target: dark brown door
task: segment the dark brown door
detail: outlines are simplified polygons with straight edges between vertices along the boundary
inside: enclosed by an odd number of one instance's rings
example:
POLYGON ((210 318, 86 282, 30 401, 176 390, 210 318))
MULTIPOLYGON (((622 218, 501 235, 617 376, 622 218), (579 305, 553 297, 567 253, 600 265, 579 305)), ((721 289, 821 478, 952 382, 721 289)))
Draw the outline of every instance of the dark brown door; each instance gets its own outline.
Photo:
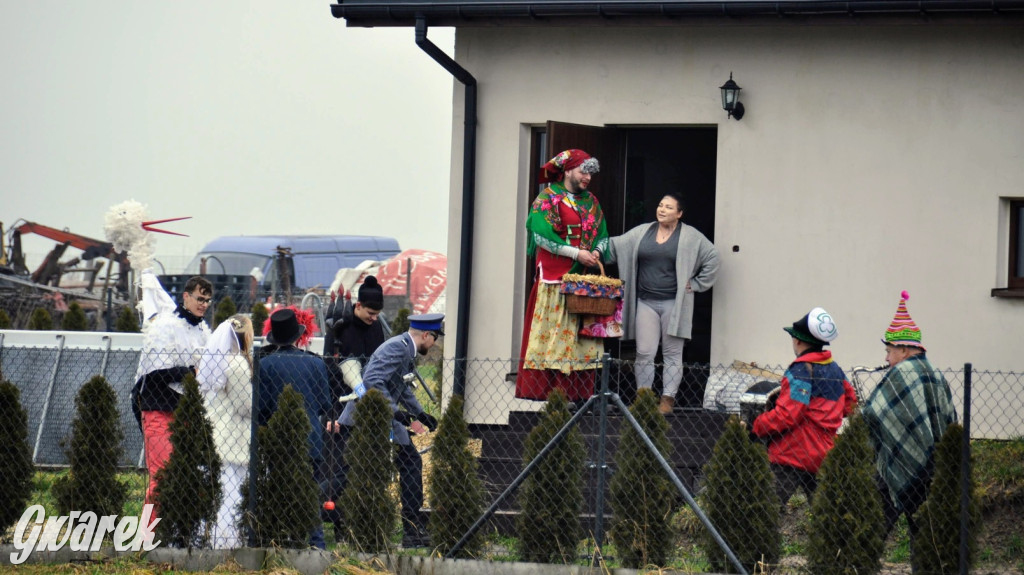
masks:
POLYGON ((623 215, 624 181, 623 173, 624 157, 624 143, 621 132, 615 128, 591 126, 552 121, 547 121, 547 149, 549 158, 564 150, 575 148, 584 150, 600 161, 600 173, 592 178, 589 189, 598 199, 604 213, 610 236, 620 235, 623 231, 623 215))

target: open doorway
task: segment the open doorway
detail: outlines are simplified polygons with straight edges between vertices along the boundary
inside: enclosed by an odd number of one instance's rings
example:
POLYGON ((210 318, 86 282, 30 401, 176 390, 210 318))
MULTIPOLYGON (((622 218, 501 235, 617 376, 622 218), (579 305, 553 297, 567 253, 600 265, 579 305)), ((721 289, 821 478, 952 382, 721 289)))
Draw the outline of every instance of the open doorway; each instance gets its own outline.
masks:
MULTIPOLYGON (((549 121, 546 126, 534 130, 531 148, 533 170, 530 181, 537 182, 537 169, 559 150, 580 147, 598 158, 602 167, 601 172, 591 183, 591 190, 600 200, 610 235, 615 236, 638 225, 654 221, 654 210, 666 191, 680 192, 685 201, 683 222, 694 227, 714 243, 715 201, 717 153, 717 126, 587 126, 549 121)), ((702 402, 710 358, 713 290, 695 295, 692 338, 684 348, 684 361, 687 365, 677 402, 681 406, 699 406, 702 402)), ((635 359, 635 342, 606 339, 605 347, 613 357, 628 361, 635 359)), ((618 391, 628 402, 636 388, 629 370, 616 379, 624 383, 618 391)), ((531 203, 542 188, 535 186, 528 197, 531 203)), ((532 261, 525 281, 532 282, 532 261)), ((660 392, 660 375, 655 382, 655 389, 660 392)), ((618 272, 610 266, 609 276, 618 272)))
MULTIPOLYGON (((646 128, 621 128, 625 142, 625 165, 623 203, 624 231, 641 224, 654 221, 654 210, 666 191, 679 192, 684 200, 683 222, 697 229, 714 243, 717 142, 717 127, 692 127, 646 128)), ((713 290, 695 294, 692 336, 684 348, 684 376, 675 402, 682 407, 696 407, 702 404, 711 354, 712 304, 713 290)), ((610 353, 623 360, 635 359, 635 341, 616 341, 605 344, 610 353)), ((620 379, 630 381, 617 391, 628 401, 636 389, 630 374, 620 379)), ((660 373, 655 379, 655 390, 661 392, 660 373)), ((656 363, 663 362, 659 354, 656 363)))

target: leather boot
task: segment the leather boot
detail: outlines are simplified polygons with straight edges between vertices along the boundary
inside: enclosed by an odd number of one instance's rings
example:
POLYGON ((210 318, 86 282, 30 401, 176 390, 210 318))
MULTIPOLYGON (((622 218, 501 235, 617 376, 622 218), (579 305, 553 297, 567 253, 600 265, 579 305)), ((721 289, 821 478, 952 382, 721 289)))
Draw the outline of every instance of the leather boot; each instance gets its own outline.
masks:
POLYGON ((426 519, 418 513, 411 517, 403 517, 403 532, 402 547, 407 548, 430 547, 430 539, 425 527, 426 519))
POLYGON ((666 415, 672 412, 675 401, 673 397, 664 395, 662 395, 658 409, 661 414, 666 415))

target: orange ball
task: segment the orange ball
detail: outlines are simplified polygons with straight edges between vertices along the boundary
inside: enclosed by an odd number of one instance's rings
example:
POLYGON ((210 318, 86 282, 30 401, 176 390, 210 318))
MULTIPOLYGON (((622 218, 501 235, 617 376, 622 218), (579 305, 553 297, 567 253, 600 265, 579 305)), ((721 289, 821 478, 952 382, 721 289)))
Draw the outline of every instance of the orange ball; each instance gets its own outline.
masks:
POLYGON ((323 507, 326 511, 331 511, 335 509, 335 504, 333 501, 327 500, 329 501, 324 502, 323 507))

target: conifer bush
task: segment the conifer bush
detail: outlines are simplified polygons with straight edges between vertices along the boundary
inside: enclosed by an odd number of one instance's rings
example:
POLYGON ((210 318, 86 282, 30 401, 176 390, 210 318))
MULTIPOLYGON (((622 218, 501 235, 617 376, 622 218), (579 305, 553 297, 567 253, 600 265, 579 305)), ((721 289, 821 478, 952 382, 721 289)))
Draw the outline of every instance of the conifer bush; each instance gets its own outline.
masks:
MULTIPOLYGON (((521 511, 518 521, 518 532, 521 556, 524 561, 570 563, 574 561, 582 532, 579 517, 583 509, 583 495, 582 488, 586 450, 582 435, 578 428, 573 428, 523 482, 519 495, 521 511)), ((537 424, 528 435, 524 447, 524 464, 529 464, 570 419, 567 398, 561 390, 555 389, 550 394, 537 424)))
POLYGON ((12 324, 11 319, 9 315, 6 310, 0 309, 0 329, 10 329, 12 324))
POLYGON ((320 489, 314 478, 308 443, 311 430, 303 396, 289 384, 285 387, 278 400, 277 408, 265 426, 258 428, 256 458, 252 464, 255 481, 255 500, 251 505, 249 484, 243 489, 243 525, 252 529, 257 547, 273 547, 304 548, 308 546, 310 534, 320 521, 320 489))
POLYGON ((20 402, 20 389, 0 376, 0 470, 0 540, 4 539, 3 535, 23 514, 32 492, 34 468, 28 440, 28 422, 27 413, 20 402))
POLYGON ((395 317, 390 324, 391 333, 394 335, 398 335, 408 331, 410 324, 408 318, 411 312, 408 308, 400 308, 397 312, 395 317))
POLYGON ((51 314, 44 308, 36 308, 31 315, 27 328, 30 330, 45 331, 54 329, 54 323, 51 314))
POLYGON ((224 321, 237 313, 237 308, 233 300, 230 296, 226 296, 220 300, 216 307, 212 329, 216 329, 217 326, 224 321))
MULTIPOLYGON (((963 468, 961 453, 964 429, 959 423, 949 425, 935 449, 935 469, 927 499, 914 516, 918 530, 911 556, 914 573, 959 573, 961 476, 963 468)), ((972 469, 969 476, 968 529, 968 567, 976 557, 978 532, 980 525, 980 510, 976 483, 972 469)))
POLYGON ((250 318, 253 325, 257 332, 256 336, 259 336, 263 326, 269 316, 266 306, 261 302, 257 302, 252 305, 250 312, 250 318))
MULTIPOLYGON (((664 566, 672 547, 672 536, 670 523, 674 499, 674 488, 657 459, 649 450, 634 428, 623 423, 624 428, 615 455, 616 471, 610 482, 610 504, 615 517, 609 533, 624 567, 639 568, 649 565, 664 566)), ((672 449, 667 437, 668 424, 664 416, 658 412, 659 399, 651 389, 640 389, 630 411, 643 431, 652 441, 663 457, 667 458, 672 449)))
POLYGON ((169 427, 171 433, 170 440, 173 450, 164 468, 159 471, 156 498, 160 511, 161 522, 156 525, 156 537, 167 545, 186 548, 207 547, 215 534, 211 532, 223 497, 220 482, 221 460, 215 449, 212 427, 196 380, 191 374, 184 379, 184 392, 180 399, 169 427))
POLYGON ((395 472, 390 437, 393 414, 388 400, 379 390, 371 389, 358 402, 354 415, 354 424, 344 452, 345 461, 348 466, 346 486, 340 498, 341 507, 345 515, 351 543, 358 549, 367 552, 381 552, 387 550, 390 538, 396 527, 397 505, 395 494, 389 489, 395 472))
POLYGON ((67 311, 61 319, 61 329, 65 331, 88 331, 88 320, 84 311, 78 302, 71 302, 67 311))
MULTIPOLYGON (((446 554, 456 544, 483 513, 483 489, 481 481, 477 474, 477 461, 468 448, 470 436, 468 426, 463 414, 464 398, 457 395, 452 397, 441 421, 433 444, 428 492, 431 510, 428 526, 431 542, 439 553, 446 554)), ((482 544, 481 532, 479 531, 459 550, 458 557, 472 557, 477 555, 482 544)))
POLYGON ((123 306, 115 322, 115 329, 117 332, 128 333, 136 333, 140 332, 139 318, 131 306, 123 306))
MULTIPOLYGON (((777 563, 781 552, 780 505, 774 487, 774 480, 764 445, 751 440, 746 429, 737 417, 731 417, 726 424, 724 431, 715 446, 711 457, 704 469, 706 487, 701 499, 702 510, 748 572, 753 572, 755 564, 763 559, 766 563, 777 563)), ((734 567, 708 530, 704 529, 699 540, 713 571, 733 573, 734 567)))
POLYGON ((116 392, 104 377, 96 375, 80 388, 75 400, 76 411, 72 424, 70 443, 67 452, 70 468, 68 473, 58 478, 54 483, 52 489, 60 514, 67 514, 73 510, 94 512, 98 515, 120 515, 127 495, 127 484, 118 479, 118 466, 123 453, 122 443, 123 435, 120 423, 116 392))
POLYGON ((813 499, 808 529, 807 564, 810 572, 823 575, 868 574, 878 573, 881 567, 880 560, 884 550, 884 520, 880 495, 874 483, 874 452, 869 440, 867 424, 858 414, 849 419, 844 432, 837 437, 833 449, 829 452, 818 473, 819 484, 813 499))

